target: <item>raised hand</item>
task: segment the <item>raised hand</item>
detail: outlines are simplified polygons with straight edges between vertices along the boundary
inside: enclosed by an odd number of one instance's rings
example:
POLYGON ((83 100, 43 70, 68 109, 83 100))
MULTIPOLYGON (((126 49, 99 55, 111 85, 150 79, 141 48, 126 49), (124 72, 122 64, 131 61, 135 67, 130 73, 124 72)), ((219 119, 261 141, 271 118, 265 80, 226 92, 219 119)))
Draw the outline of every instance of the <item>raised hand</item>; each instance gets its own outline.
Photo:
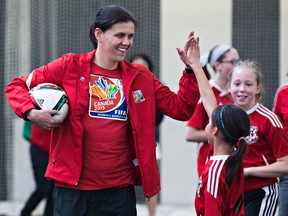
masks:
POLYGON ((181 48, 176 48, 181 59, 187 67, 191 67, 193 70, 195 74, 198 84, 200 93, 203 103, 205 109, 209 117, 211 117, 213 109, 217 106, 217 104, 215 96, 213 92, 205 74, 201 66, 200 61, 200 56, 199 37, 194 37, 194 32, 190 32, 190 33, 186 42, 183 50, 179 49, 181 48))
POLYGON ((195 67, 200 66, 200 52, 199 41, 199 37, 195 37, 194 34, 194 32, 190 32, 190 33, 186 42, 183 50, 179 49, 181 48, 176 48, 178 52, 178 54, 180 58, 187 67, 191 67, 191 68, 195 67))

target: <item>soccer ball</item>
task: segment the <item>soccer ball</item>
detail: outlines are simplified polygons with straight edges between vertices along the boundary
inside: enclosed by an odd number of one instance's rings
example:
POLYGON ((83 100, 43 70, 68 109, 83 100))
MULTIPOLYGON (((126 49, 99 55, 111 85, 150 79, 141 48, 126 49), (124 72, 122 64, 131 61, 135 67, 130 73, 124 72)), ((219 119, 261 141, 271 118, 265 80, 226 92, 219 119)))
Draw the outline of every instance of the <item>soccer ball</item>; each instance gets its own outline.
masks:
POLYGON ((37 109, 48 110, 59 110, 61 114, 57 115, 54 115, 53 118, 63 120, 67 117, 69 111, 69 107, 67 103, 67 96, 64 90, 58 86, 52 83, 42 83, 32 88, 29 92, 31 98, 34 105, 37 109))

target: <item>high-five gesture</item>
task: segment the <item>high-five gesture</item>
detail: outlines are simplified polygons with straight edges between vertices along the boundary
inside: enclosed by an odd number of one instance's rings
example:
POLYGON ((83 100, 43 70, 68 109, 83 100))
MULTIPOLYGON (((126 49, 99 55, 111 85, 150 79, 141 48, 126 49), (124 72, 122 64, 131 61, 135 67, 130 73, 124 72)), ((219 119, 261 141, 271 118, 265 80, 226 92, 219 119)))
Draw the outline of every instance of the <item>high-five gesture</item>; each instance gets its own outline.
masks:
POLYGON ((199 41, 199 37, 195 37, 194 34, 194 32, 190 32, 190 33, 186 42, 183 50, 182 50, 179 48, 177 48, 178 53, 181 59, 187 67, 191 67, 192 69, 195 67, 201 67, 200 62, 200 54, 199 41))
POLYGON ((177 48, 178 53, 181 59, 187 67, 191 67, 194 72, 198 82, 198 85, 201 97, 203 101, 203 104, 207 113, 210 118, 211 115, 213 110, 217 105, 216 99, 214 94, 202 68, 200 62, 200 56, 199 37, 194 37, 194 32, 190 32, 190 33, 184 47, 184 50, 177 48))

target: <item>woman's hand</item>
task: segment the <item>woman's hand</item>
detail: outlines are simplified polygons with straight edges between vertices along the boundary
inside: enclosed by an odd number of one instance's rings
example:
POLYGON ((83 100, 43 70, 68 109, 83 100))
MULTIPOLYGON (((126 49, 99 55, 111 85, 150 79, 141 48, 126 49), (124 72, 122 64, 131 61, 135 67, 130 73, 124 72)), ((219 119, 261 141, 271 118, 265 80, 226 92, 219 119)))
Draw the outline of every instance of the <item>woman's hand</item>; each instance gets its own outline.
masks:
POLYGON ((217 105, 217 101, 205 74, 201 66, 200 61, 200 56, 199 37, 195 38, 194 33, 195 32, 190 32, 190 33, 184 47, 184 50, 177 48, 178 53, 181 59, 184 63, 186 66, 191 67, 194 72, 195 75, 198 83, 199 90, 203 103, 203 105, 206 111, 208 116, 211 117, 213 110, 217 105))
POLYGON ((181 48, 176 48, 178 52, 178 54, 180 58, 187 67, 192 67, 190 68, 201 66, 200 63, 200 52, 199 41, 199 37, 195 37, 194 34, 194 32, 190 32, 190 33, 186 42, 183 50, 179 49, 181 48))
POLYGON ((51 116, 59 114, 59 111, 55 110, 41 110, 33 109, 29 111, 26 117, 29 120, 39 128, 42 129, 46 130, 50 130, 56 127, 60 126, 63 121, 54 118, 51 116))

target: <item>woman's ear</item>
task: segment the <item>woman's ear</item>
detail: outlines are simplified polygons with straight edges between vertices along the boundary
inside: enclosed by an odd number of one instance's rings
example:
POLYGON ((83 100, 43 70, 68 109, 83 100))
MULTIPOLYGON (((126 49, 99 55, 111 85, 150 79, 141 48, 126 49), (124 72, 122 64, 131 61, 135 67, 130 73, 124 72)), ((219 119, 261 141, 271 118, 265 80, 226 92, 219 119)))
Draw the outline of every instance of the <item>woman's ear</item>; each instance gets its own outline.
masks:
POLYGON ((95 28, 94 33, 95 37, 99 43, 100 41, 101 43, 101 39, 102 33, 103 33, 101 29, 97 28, 95 28))

